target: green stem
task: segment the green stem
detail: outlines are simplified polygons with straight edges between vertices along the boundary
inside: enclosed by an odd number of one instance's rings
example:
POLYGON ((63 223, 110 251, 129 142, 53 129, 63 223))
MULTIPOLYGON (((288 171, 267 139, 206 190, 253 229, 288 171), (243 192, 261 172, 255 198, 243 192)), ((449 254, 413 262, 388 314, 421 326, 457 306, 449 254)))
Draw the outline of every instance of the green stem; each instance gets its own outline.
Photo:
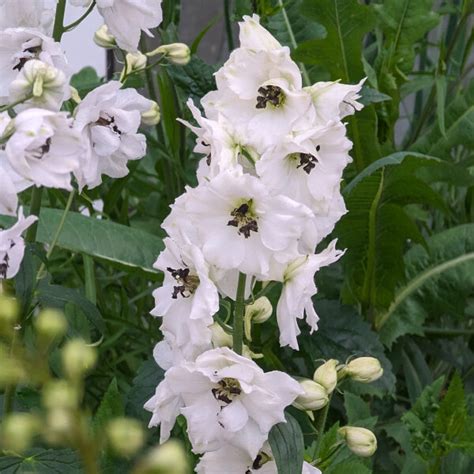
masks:
MULTIPOLYGON (((30 215, 33 215, 39 217, 41 208, 43 189, 42 187, 33 187, 31 199, 30 210, 30 215)), ((32 243, 36 241, 36 238, 38 226, 38 220, 32 225, 31 225, 27 231, 26 236, 26 241, 32 243)))
POLYGON ((94 262, 93 258, 89 255, 83 254, 83 258, 85 281, 85 290, 86 298, 90 301, 95 305, 97 300, 97 294, 95 276, 94 262))
POLYGON ((229 51, 232 51, 235 47, 233 35, 231 17, 231 9, 230 4, 231 0, 224 0, 224 8, 225 24, 226 32, 228 47, 229 51))
POLYGON ((8 111, 12 109, 16 106, 31 99, 33 96, 33 94, 29 94, 29 95, 10 104, 0 107, 0 112, 3 112, 8 111))
POLYGON ((54 24, 53 31, 53 38, 56 42, 60 41, 64 32, 64 28, 63 26, 66 7, 66 0, 58 0, 56 11, 54 24))
POLYGON ((245 307, 245 297, 246 275, 242 273, 239 274, 237 292, 234 311, 233 332, 233 349, 237 354, 242 355, 243 347, 243 336, 244 328, 243 319, 245 307))
POLYGON ((83 15, 76 20, 70 24, 63 27, 63 32, 68 32, 77 26, 93 11, 96 4, 96 0, 93 0, 89 7, 83 15))
POLYGON ((324 433, 325 427, 330 406, 332 397, 332 394, 331 394, 327 403, 324 408, 317 412, 315 412, 315 427, 317 431, 318 435, 313 456, 313 460, 317 459, 321 445, 322 440, 324 433))
POLYGON ((249 304, 253 302, 259 298, 265 296, 274 288, 280 283, 276 281, 271 281, 260 291, 255 295, 254 295, 247 300, 247 304, 248 302, 249 304))

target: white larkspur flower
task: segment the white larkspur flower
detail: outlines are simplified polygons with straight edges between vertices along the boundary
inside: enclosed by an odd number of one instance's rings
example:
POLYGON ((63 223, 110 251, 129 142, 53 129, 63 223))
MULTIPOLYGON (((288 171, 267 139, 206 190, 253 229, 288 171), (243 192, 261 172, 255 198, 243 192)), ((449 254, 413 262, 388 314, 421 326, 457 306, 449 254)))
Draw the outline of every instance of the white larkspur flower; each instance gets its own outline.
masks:
POLYGON ((18 273, 24 254, 25 244, 21 234, 37 220, 37 217, 31 216, 24 218, 22 209, 20 208, 17 222, 11 228, 4 230, 0 230, 0 280, 13 278, 18 273))
POLYGON ((99 11, 108 27, 110 34, 114 36, 119 47, 129 52, 136 52, 142 31, 150 35, 149 28, 156 28, 162 22, 162 13, 161 0, 97 0, 96 3, 99 11))
POLYGON ((297 337, 300 333, 297 320, 302 319, 306 316, 306 321, 310 327, 312 332, 317 330, 317 323, 319 319, 313 306, 312 297, 318 292, 314 280, 315 273, 321 268, 337 261, 343 253, 335 248, 336 240, 333 240, 325 250, 318 254, 304 256, 297 259, 290 264, 286 269, 283 276, 283 288, 277 306, 277 320, 280 332, 280 345, 285 346, 289 345, 292 349, 297 350, 299 349, 297 337))
POLYGON ((51 33, 53 24, 57 0, 0 0, 0 30, 11 28, 22 27, 36 29, 47 35, 51 33))
POLYGON ((253 50, 255 51, 262 50, 270 51, 282 48, 282 46, 270 32, 260 25, 260 19, 258 15, 255 14, 251 17, 247 16, 243 16, 243 22, 239 22, 239 35, 240 47, 253 50))
POLYGON ((141 114, 148 111, 152 106, 152 101, 143 97, 134 89, 121 89, 121 83, 117 81, 110 81, 89 93, 76 108, 75 115, 74 128, 81 133, 84 140, 89 145, 88 153, 84 154, 80 169, 76 174, 80 188, 86 186, 92 188, 102 183, 102 174, 115 178, 119 178, 128 175, 127 164, 129 160, 141 159, 146 153, 146 140, 144 135, 137 132, 141 122, 141 114))
POLYGON ((19 113, 14 120, 14 131, 6 144, 5 149, 8 161, 14 171, 23 178, 38 185, 55 188, 71 189, 71 174, 79 169, 79 156, 84 153, 84 148, 78 133, 72 129, 72 120, 63 112, 52 112, 47 110, 32 108, 19 113))
MULTIPOLYGON (((216 451, 207 452, 202 456, 196 468, 196 474, 221 474, 225 471, 225 474, 278 474, 277 466, 270 447, 268 443, 265 443, 255 458, 253 458, 246 452, 231 445, 226 446, 216 451)), ((301 474, 321 474, 321 471, 304 461, 301 474)))
POLYGON ((194 226, 199 238, 204 257, 211 264, 223 270, 237 269, 247 274, 267 275, 270 268, 270 261, 282 255, 296 251, 296 245, 303 232, 305 221, 311 214, 307 208, 284 196, 271 196, 263 184, 255 177, 235 171, 228 171, 220 174, 207 183, 190 190, 184 204, 185 211, 180 219, 188 219, 190 225, 194 226))
POLYGON ((10 101, 15 102, 28 98, 26 101, 16 106, 15 110, 23 110, 29 107, 38 107, 45 108, 49 110, 59 110, 64 100, 70 96, 70 90, 68 82, 64 72, 48 64, 38 60, 33 59, 26 62, 18 75, 10 86, 10 101))
POLYGON ((180 412, 187 419, 188 433, 194 452, 199 453, 216 450, 228 444, 244 450, 254 460, 267 438, 270 430, 274 425, 284 420, 284 410, 301 392, 299 384, 285 373, 275 371, 266 373, 252 361, 236 354, 228 348, 224 347, 205 352, 198 357, 194 363, 188 362, 172 368, 167 371, 164 379, 157 388, 155 395, 146 403, 145 408, 153 413, 150 426, 161 425, 161 443, 168 439, 176 417, 180 412))
POLYGON ((10 85, 17 77, 25 65, 29 60, 36 59, 52 66, 61 71, 65 74, 67 79, 69 79, 71 72, 68 66, 67 61, 62 51, 59 43, 35 30, 20 28, 10 28, 0 32, 0 104, 4 104, 9 103, 10 85))

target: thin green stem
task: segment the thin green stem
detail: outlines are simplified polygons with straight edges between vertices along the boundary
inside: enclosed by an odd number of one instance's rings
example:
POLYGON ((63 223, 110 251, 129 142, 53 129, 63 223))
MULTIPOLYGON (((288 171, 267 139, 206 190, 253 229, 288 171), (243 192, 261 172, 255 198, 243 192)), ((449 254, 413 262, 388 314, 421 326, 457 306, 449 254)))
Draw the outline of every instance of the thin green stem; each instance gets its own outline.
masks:
POLYGON ((234 42, 232 26, 231 17, 231 0, 224 0, 224 9, 225 23, 226 33, 229 52, 233 50, 235 46, 234 42))
MULTIPOLYGON (((32 191, 30 207, 30 215, 33 215, 39 217, 41 208, 43 189, 42 187, 33 187, 32 191)), ((26 241, 32 243, 36 241, 37 230, 38 228, 38 220, 32 225, 31 225, 27 231, 26 236, 26 241)))
POLYGON ((90 301, 95 305, 97 301, 97 293, 95 276, 94 259, 89 255, 83 253, 84 274, 85 278, 85 290, 86 298, 90 301))
POLYGON ((0 107, 0 112, 3 112, 8 111, 12 109, 16 106, 31 99, 33 96, 33 94, 29 94, 29 95, 10 104, 0 107))
POLYGON ((56 42, 60 41, 65 30, 63 26, 64 22, 65 13, 66 7, 66 0, 58 0, 55 16, 53 31, 53 38, 56 42))
POLYGON ((260 291, 255 295, 254 295, 247 300, 247 303, 251 303, 261 297, 266 296, 274 288, 280 283, 275 281, 271 281, 260 291))
POLYGON ((76 20, 70 24, 63 27, 63 32, 68 32, 80 24, 94 9, 96 4, 96 0, 93 0, 89 7, 83 15, 76 20))
POLYGON ((233 332, 233 349, 237 354, 242 355, 243 347, 243 338, 244 328, 243 319, 245 307, 245 297, 246 275, 242 273, 239 274, 237 292, 234 311, 233 332))
POLYGON ((313 460, 316 460, 318 456, 326 424, 328 414, 332 397, 330 393, 328 403, 321 410, 315 413, 315 427, 317 431, 318 435, 313 456, 313 460))

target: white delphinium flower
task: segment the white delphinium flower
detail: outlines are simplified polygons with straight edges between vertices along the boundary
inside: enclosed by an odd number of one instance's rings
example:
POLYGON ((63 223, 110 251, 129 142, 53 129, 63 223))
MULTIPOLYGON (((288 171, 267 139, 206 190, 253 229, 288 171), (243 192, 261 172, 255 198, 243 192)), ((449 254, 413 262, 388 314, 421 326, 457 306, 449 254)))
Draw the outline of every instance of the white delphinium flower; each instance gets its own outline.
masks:
POLYGON ((0 30, 11 28, 22 27, 36 29, 47 35, 51 34, 57 1, 58 0, 0 0, 0 30))
POLYGON ((289 345, 294 351, 299 349, 297 337, 300 333, 297 320, 306 317, 306 322, 310 327, 312 332, 317 330, 318 317, 313 306, 312 297, 318 292, 314 280, 314 275, 320 268, 330 265, 339 259, 343 253, 335 248, 337 240, 333 240, 325 250, 318 254, 309 255, 300 257, 289 264, 284 272, 283 279, 283 288, 277 306, 277 320, 280 333, 280 345, 283 346, 289 345))
POLYGON ((129 52, 136 52, 142 31, 150 35, 149 28, 156 28, 162 22, 162 13, 161 0, 96 0, 98 9, 108 27, 110 33, 114 36, 119 47, 129 52))
POLYGON ((92 188, 102 183, 102 174, 115 178, 119 178, 128 175, 127 164, 129 160, 141 159, 146 153, 146 140, 144 135, 137 132, 141 122, 141 114, 148 111, 152 107, 153 103, 139 94, 135 89, 121 89, 121 83, 117 81, 111 81, 95 89, 86 96, 76 108, 75 115, 74 128, 82 134, 83 139, 89 146, 88 152, 83 156, 80 169, 76 174, 80 188, 86 186, 92 188))
POLYGON ((35 30, 20 28, 11 28, 4 31, 0 31, 0 104, 5 104, 9 102, 10 85, 17 77, 25 65, 29 60, 36 59, 55 67, 64 73, 69 80, 71 72, 68 66, 67 61, 62 51, 59 43, 35 30))
POLYGON ((270 261, 295 252, 298 240, 302 235, 306 219, 312 215, 309 209, 284 196, 272 196, 261 182, 253 176, 241 173, 237 170, 231 170, 222 173, 205 184, 200 185, 196 188, 188 190, 184 203, 184 211, 178 219, 177 228, 184 219, 189 221, 182 226, 193 226, 198 237, 200 246, 206 261, 220 269, 226 270, 237 269, 245 274, 267 275, 270 268, 270 261))
MULTIPOLYGON (((278 474, 277 466, 270 447, 268 443, 265 443, 255 458, 253 458, 245 451, 231 445, 226 446, 216 451, 207 452, 202 456, 196 468, 196 474, 221 474, 225 471, 225 474, 278 474)), ((321 471, 308 463, 304 461, 301 474, 321 474, 321 471)))
POLYGON ((37 220, 37 216, 30 216, 24 219, 23 210, 20 208, 18 215, 18 220, 11 228, 4 230, 0 230, 0 280, 13 278, 18 273, 24 254, 25 244, 21 234, 37 220))
POLYGON ((254 460, 266 440, 270 430, 275 424, 284 421, 284 410, 301 392, 299 384, 285 373, 275 371, 266 373, 252 361, 236 354, 228 348, 224 347, 208 351, 198 356, 195 362, 184 363, 168 370, 164 379, 157 388, 155 395, 146 403, 145 408, 153 413, 150 426, 161 425, 161 443, 168 439, 176 417, 180 412, 187 420, 188 434, 193 446, 193 451, 197 453, 216 450, 228 444, 241 448, 254 460))
POLYGON ((68 118, 66 113, 33 108, 23 111, 14 118, 14 132, 8 140, 5 147, 7 158, 13 170, 22 177, 38 185, 55 188, 71 189, 71 173, 76 172, 79 166, 79 158, 85 151, 80 135, 72 129, 72 119, 68 118))
POLYGON ((29 107, 39 107, 51 110, 59 110, 64 100, 70 96, 70 90, 68 82, 64 72, 48 64, 38 60, 33 59, 27 61, 16 78, 10 85, 10 101, 13 102, 24 100, 24 102, 16 106, 15 110, 23 110, 29 107))

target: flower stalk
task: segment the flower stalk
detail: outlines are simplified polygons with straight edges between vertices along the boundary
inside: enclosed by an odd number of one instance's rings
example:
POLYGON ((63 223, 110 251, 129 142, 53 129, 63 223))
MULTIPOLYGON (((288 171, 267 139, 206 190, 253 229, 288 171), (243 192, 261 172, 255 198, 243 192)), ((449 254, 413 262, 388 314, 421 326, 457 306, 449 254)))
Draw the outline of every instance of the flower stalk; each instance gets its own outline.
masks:
POLYGON ((233 349, 237 354, 242 355, 243 347, 244 325, 245 297, 246 275, 241 272, 239 275, 236 298, 234 311, 233 332, 233 349))

